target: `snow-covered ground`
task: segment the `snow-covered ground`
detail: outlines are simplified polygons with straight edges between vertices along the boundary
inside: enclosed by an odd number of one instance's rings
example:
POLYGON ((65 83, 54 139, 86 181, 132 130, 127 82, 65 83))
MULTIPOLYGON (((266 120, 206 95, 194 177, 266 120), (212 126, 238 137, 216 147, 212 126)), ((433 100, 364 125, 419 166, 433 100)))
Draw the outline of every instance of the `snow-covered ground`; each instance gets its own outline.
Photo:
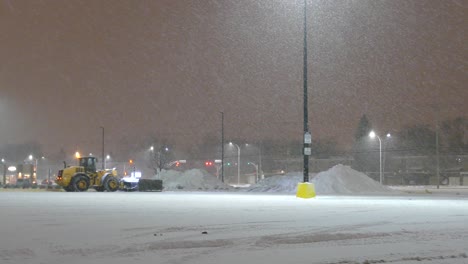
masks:
POLYGON ((468 196, 468 186, 446 186, 442 185, 437 188, 437 186, 429 185, 427 186, 389 186, 390 189, 404 193, 413 194, 438 195, 448 195, 464 196, 468 196))
POLYGON ((255 185, 239 190, 226 185, 204 171, 194 170, 183 172, 167 171, 162 176, 166 191, 149 193, 137 192, 100 193, 96 192, 74 193, 44 191, 0 190, 0 264, 62 264, 86 264, 153 263, 170 264, 291 263, 347 264, 352 263, 426 263, 455 264, 468 263, 468 189, 426 186, 422 187, 383 186, 361 173, 346 166, 339 165, 311 177, 319 196, 313 199, 295 198, 296 185, 303 179, 300 173, 269 177, 255 185))
POLYGON ((392 196, 319 196, 314 199, 301 199, 289 194, 182 192, 130 193, 122 192, 110 193, 22 192, 0 192, 1 223, 0 228, 0 263, 5 264, 55 264, 168 263, 197 263, 201 264, 220 263, 382 263, 468 263, 468 198, 452 196, 436 197, 414 195, 392 196))

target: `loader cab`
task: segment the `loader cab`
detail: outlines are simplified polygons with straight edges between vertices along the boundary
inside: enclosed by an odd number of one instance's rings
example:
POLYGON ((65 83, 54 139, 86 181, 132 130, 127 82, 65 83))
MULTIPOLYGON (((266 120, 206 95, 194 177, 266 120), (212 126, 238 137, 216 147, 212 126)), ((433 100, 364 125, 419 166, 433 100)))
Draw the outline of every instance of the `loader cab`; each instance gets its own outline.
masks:
POLYGON ((79 166, 84 167, 85 172, 88 173, 95 173, 96 171, 96 167, 97 159, 94 157, 82 157, 80 158, 79 159, 79 166))

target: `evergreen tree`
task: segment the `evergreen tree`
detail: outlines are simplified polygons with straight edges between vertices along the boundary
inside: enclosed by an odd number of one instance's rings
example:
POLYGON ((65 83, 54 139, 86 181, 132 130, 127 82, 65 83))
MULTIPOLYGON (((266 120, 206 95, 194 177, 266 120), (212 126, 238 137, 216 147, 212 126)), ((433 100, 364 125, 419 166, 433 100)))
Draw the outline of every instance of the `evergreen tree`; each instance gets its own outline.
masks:
POLYGON ((368 136, 371 130, 371 124, 366 115, 365 114, 360 118, 355 134, 355 141, 353 147, 353 155, 354 161, 352 167, 357 170, 364 172, 368 172, 378 170, 378 155, 374 155, 375 153, 371 151, 368 136), (377 156, 377 160, 375 160, 375 156, 377 156))
POLYGON ((409 126, 402 129, 398 134, 397 148, 399 149, 401 154, 416 155, 434 155, 436 147, 435 142, 435 132, 431 129, 429 125, 419 124, 409 126))
POLYGON ((468 146, 465 142, 466 135, 468 131, 468 118, 462 117, 457 117, 457 118, 443 122, 441 127, 443 140, 448 153, 461 154, 468 150, 468 146))
POLYGON ((368 136, 371 130, 371 126, 370 122, 365 114, 363 114, 358 124, 357 131, 356 129, 355 136, 355 140, 358 141, 362 138, 368 136))

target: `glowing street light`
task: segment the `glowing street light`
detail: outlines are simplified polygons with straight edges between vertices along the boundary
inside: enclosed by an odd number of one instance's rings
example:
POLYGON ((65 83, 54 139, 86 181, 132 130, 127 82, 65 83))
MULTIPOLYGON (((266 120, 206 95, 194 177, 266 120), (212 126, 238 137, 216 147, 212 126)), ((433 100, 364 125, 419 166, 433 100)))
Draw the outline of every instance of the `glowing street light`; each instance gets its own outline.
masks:
MULTIPOLYGON (((377 138, 379 141, 379 166, 380 182, 382 185, 383 181, 383 177, 382 164, 382 142, 380 137, 372 130, 369 134, 369 136, 372 140, 373 139, 377 137, 377 138)), ((389 132, 386 136, 388 138, 392 137, 391 136, 389 132)))
POLYGON ((106 164, 108 160, 109 162, 111 158, 109 154, 108 154, 103 161, 104 169, 103 167, 104 171, 107 165, 108 164, 106 164))
POLYGON ((239 186, 240 182, 240 149, 239 145, 236 144, 232 142, 228 142, 230 143, 228 144, 232 146, 233 145, 237 147, 238 153, 238 171, 237 175, 238 181, 237 181, 239 186))

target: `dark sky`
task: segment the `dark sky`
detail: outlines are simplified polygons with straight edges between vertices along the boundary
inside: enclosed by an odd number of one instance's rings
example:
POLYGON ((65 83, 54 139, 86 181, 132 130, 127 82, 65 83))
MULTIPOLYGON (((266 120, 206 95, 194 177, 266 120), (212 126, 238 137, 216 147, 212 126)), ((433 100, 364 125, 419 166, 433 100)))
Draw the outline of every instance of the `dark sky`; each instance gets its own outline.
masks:
MULTIPOLYGON (((245 138, 250 141, 259 138, 302 139, 302 22, 303 0, 138 0, 0 0, 0 145, 34 140, 42 144, 46 152, 58 152, 61 147, 70 152, 77 148, 84 152, 100 152, 101 126, 106 127, 106 149, 115 152, 121 151, 133 142, 140 142, 152 135, 168 138, 182 145, 199 142, 212 134, 219 141, 220 111, 225 111, 226 138, 245 138)), ((377 131, 397 131, 407 124, 433 123, 435 103, 440 105, 441 117, 468 116, 467 44, 468 0, 350 0, 344 1, 308 0, 309 79, 309 116, 313 138, 333 138, 344 146, 350 146, 360 116, 366 113, 377 131)))

